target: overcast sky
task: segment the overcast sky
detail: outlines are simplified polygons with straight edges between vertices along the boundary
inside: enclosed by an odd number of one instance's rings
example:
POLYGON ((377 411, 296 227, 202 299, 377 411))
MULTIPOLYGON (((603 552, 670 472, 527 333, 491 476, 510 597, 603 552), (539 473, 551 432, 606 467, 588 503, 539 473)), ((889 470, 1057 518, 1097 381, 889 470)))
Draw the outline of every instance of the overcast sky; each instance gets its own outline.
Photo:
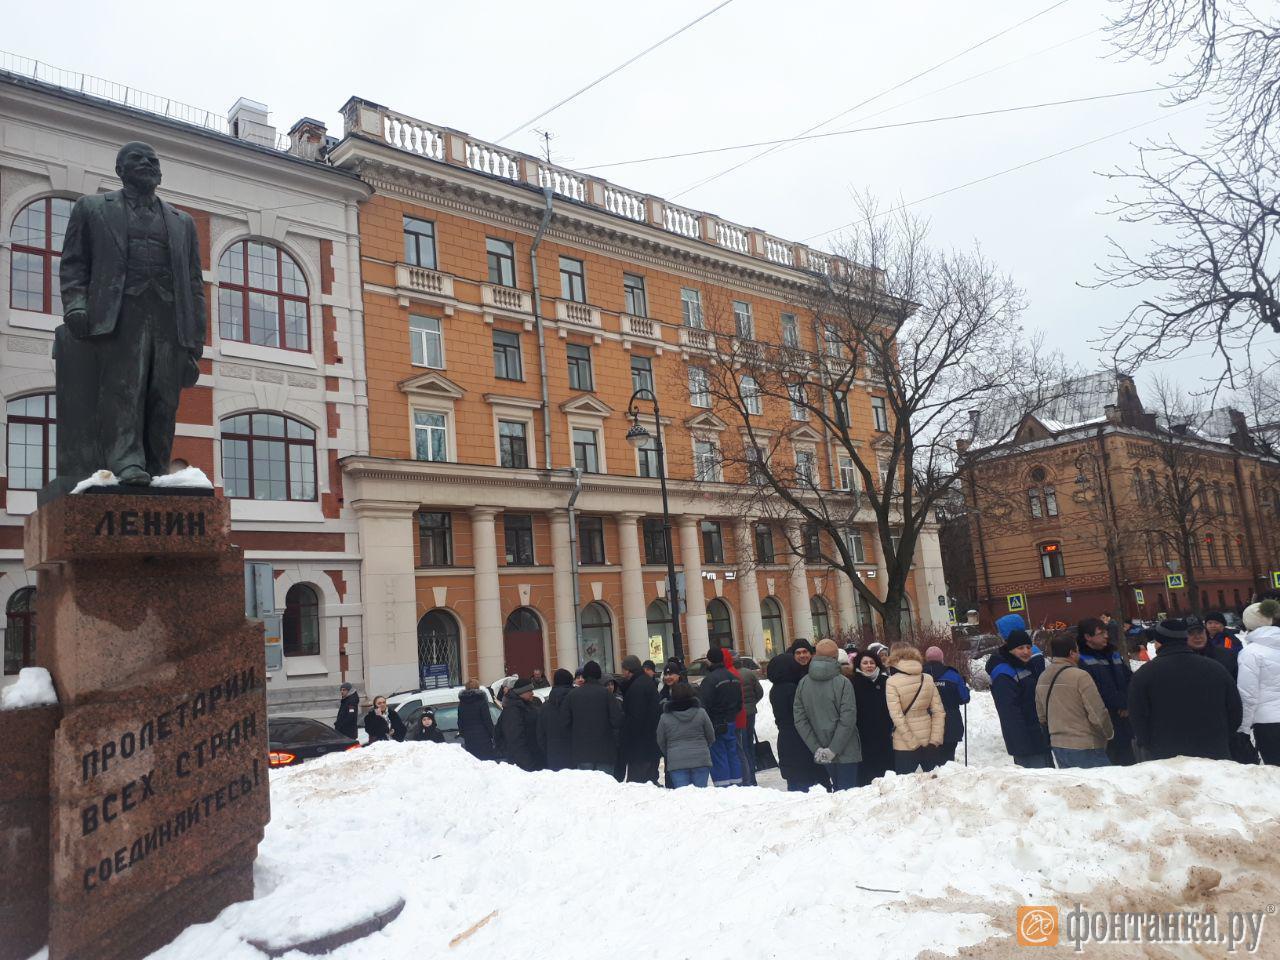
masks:
MULTIPOLYGON (((199 16, 174 16, 187 5, 141 0, 126 7, 86 2, 11 5, 5 14, 5 49, 223 113, 241 95, 265 102, 282 132, 303 114, 321 118, 340 134, 339 106, 354 94, 416 117, 494 140, 720 2, 565 0, 469 2, 222 2, 201 6, 199 16)), ((1133 292, 1088 290, 1109 234, 1140 239, 1139 228, 1121 226, 1105 210, 1115 187, 1096 174, 1133 162, 1135 141, 1173 136, 1189 146, 1202 142, 1207 109, 1165 108, 1161 94, 1152 94, 829 138, 790 146, 687 193, 676 194, 758 151, 612 167, 597 172, 613 181, 788 238, 824 246, 854 214, 851 192, 868 188, 886 201, 912 201, 1139 124, 1147 125, 1036 165, 915 205, 939 243, 980 246, 1028 292, 1027 324, 1082 364, 1101 362, 1089 341, 1133 306, 1133 292)), ((897 84, 1050 5, 1053 0, 916 0, 877 4, 834 0, 736 0, 535 125, 552 133, 553 161, 574 167, 792 136, 897 84)), ((1102 30, 1111 0, 1072 0, 822 128, 827 131, 1143 89, 1160 83, 1168 70, 1115 57, 1102 30)), ((1148 368, 1191 384, 1204 370, 1208 345, 1189 359, 1148 368)), ((538 135, 524 131, 506 144, 536 153, 538 135)))

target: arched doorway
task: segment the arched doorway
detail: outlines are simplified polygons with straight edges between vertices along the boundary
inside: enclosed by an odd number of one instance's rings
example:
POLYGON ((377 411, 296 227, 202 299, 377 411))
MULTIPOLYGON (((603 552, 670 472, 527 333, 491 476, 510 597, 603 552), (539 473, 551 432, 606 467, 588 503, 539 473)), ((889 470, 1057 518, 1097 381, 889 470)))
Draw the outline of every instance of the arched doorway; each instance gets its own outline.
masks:
POLYGON ((732 648, 733 644, 732 624, 728 606, 723 599, 714 598, 707 604, 708 636, 710 646, 732 648))
POLYGON ((672 632, 669 609, 664 600, 654 600, 646 610, 649 658, 659 665, 663 663, 673 655, 672 644, 672 632))
POLYGON ((781 605, 774 597, 766 597, 761 603, 761 615, 766 655, 772 657, 781 654, 786 649, 786 642, 781 605))
POLYGON ((319 610, 320 606, 318 594, 314 587, 306 583, 297 583, 290 587, 286 594, 284 611, 282 619, 283 643, 283 655, 287 657, 296 656, 318 656, 320 652, 319 610))
POLYGON ((543 633, 540 619, 530 608, 520 607, 509 616, 504 627, 504 662, 514 673, 525 677, 529 676, 534 668, 545 669, 543 654, 543 633))
POLYGON ((16 675, 22 667, 34 666, 36 634, 35 605, 36 593, 35 587, 26 587, 13 592, 6 605, 6 623, 3 671, 5 675, 16 675))
POLYGON ((812 637, 815 643, 820 639, 831 637, 831 629, 829 609, 828 605, 822 597, 815 595, 810 598, 810 606, 812 629, 812 637))
POLYGON ((436 608, 424 614, 417 627, 419 677, 420 686, 424 689, 461 685, 460 654, 460 632, 456 618, 447 610, 436 608))
POLYGON ((613 632, 611 619, 608 609, 598 602, 592 602, 583 609, 581 616, 581 662, 585 664, 589 660, 596 661, 606 675, 614 672, 613 632))

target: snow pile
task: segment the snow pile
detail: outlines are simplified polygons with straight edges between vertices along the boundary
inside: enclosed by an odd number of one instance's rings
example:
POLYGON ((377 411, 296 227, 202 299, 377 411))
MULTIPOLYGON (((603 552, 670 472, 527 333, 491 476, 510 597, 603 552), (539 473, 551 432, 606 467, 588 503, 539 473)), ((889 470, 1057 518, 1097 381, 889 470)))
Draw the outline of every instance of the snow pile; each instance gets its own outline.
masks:
MULTIPOLYGON (((189 466, 170 474, 151 477, 150 486, 156 487, 212 489, 212 484, 205 473, 199 467, 189 466)), ((111 470, 102 469, 76 484, 71 493, 76 494, 92 487, 118 486, 121 482, 111 470)), ((138 487, 139 492, 144 488, 138 487)))
POLYGON ((17 681, 0 689, 0 709, 10 710, 51 705, 56 705, 58 701, 51 677, 47 669, 39 667, 26 667, 20 669, 17 681))
POLYGON ((72 489, 71 494, 78 494, 89 488, 115 486, 119 485, 119 480, 113 472, 107 469, 100 469, 87 478, 77 483, 72 489))
POLYGON ((524 773, 511 766, 476 761, 455 745, 381 743, 272 773, 272 815, 255 869, 256 900, 227 908, 214 922, 191 928, 151 960, 262 960, 245 939, 308 935, 333 928, 336 913, 373 915, 397 894, 407 900, 403 913, 381 932, 332 952, 334 960, 409 957, 489 958, 515 952, 530 960, 584 960, 695 956, 702 960, 796 957, 913 958, 925 950, 995 958, 1019 956, 1010 938, 1019 904, 1082 902, 1087 909, 1259 908, 1280 898, 1275 852, 1280 841, 1280 770, 1189 760, 1112 770, 1036 771, 947 766, 935 774, 887 777, 871 787, 839 794, 791 794, 751 788, 668 791, 591 772, 524 773), (1216 885, 1190 869, 1210 865, 1222 874, 1216 885))

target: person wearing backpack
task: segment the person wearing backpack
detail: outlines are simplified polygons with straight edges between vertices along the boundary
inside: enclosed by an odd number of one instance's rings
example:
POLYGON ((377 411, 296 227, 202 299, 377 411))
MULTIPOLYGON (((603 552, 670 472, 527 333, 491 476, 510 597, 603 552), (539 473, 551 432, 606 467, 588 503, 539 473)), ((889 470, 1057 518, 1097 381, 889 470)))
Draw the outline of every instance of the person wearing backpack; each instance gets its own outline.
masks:
POLYGON ((1051 661, 1037 681, 1035 693, 1037 715, 1041 724, 1047 727, 1053 756, 1059 768, 1092 768, 1112 765, 1106 748, 1114 733, 1111 716, 1091 674, 1079 666, 1081 657, 1077 638, 1065 633, 1052 638, 1049 645, 1051 661))

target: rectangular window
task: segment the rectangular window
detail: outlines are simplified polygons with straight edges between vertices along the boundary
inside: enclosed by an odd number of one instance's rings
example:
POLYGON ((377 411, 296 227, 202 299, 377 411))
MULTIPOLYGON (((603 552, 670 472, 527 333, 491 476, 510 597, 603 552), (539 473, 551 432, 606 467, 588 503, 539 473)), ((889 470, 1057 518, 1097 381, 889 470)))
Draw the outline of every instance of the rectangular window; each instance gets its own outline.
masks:
POLYGON ((839 332, 835 327, 828 325, 824 325, 823 330, 825 351, 829 356, 838 357, 843 356, 843 344, 841 340, 839 332))
POLYGON ((767 477, 765 472, 762 468, 763 453, 758 445, 748 444, 744 439, 744 457, 747 468, 747 478, 750 483, 763 486, 767 481, 767 477))
POLYGON ((453 565, 451 514, 446 512, 424 512, 417 513, 418 523, 420 554, 419 567, 447 567, 453 565))
POLYGON ((1043 577, 1047 579, 1065 577, 1065 568, 1060 545, 1056 543, 1051 543, 1040 546, 1040 554, 1043 577))
POLYGON ((498 421, 500 465, 504 467, 517 468, 525 468, 529 467, 526 430, 528 425, 524 422, 514 421, 498 421))
POLYGON ((656 440, 649 436, 637 450, 638 476, 646 478, 654 478, 658 476, 658 456, 656 448, 656 440))
POLYGON ((584 565, 601 565, 605 563, 605 555, 603 525, 603 520, 599 517, 581 517, 578 521, 579 555, 579 564, 584 565))
POLYGON ((816 483, 815 454, 812 450, 804 449, 798 449, 795 453, 797 482, 811 486, 816 483))
POLYGON ((707 372, 704 368, 696 367, 690 367, 688 371, 688 379, 691 405, 695 407, 709 408, 711 404, 709 390, 709 377, 707 372))
POLYGON ((1047 516, 1052 517, 1058 516, 1058 505, 1056 497, 1056 492, 1054 486, 1047 486, 1043 488, 1045 503, 1045 507, 1047 516))
POLYGON ((489 283, 509 287, 516 287, 515 269, 514 246, 512 242, 491 238, 486 238, 486 248, 489 283))
POLYGON ((886 401, 884 397, 872 397, 871 402, 874 430, 881 432, 887 432, 889 428, 886 401))
POLYGON ((1043 516, 1043 507, 1039 487, 1033 487, 1028 489, 1028 496, 1030 515, 1032 519, 1041 519, 1043 516))
POLYGON ((504 514, 504 532, 506 565, 530 566, 535 564, 532 516, 504 514))
POLYGON ((694 480, 699 481, 716 481, 720 480, 718 451, 714 441, 704 440, 695 440, 694 445, 694 480))
POLYGON ((625 312, 631 316, 642 317, 647 317, 647 301, 644 278, 633 274, 623 273, 623 283, 625 306, 625 312))
POLYGON ((505 331, 495 330, 493 334, 493 342, 495 377, 499 379, 522 381, 523 377, 519 335, 505 331))
POLYGON ((861 531, 855 530, 850 530, 847 535, 847 548, 855 563, 866 563, 866 553, 864 541, 861 531))
POLYGON ((646 356, 631 356, 631 371, 633 391, 644 390, 653 391, 654 382, 651 358, 646 356))
POLYGON ((838 460, 839 486, 841 490, 850 491, 856 489, 857 484, 856 475, 856 471, 851 457, 847 455, 839 455, 838 460))
POLYGON ((699 290, 692 288, 682 288, 681 293, 682 317, 685 326, 696 329, 704 329, 704 323, 699 290))
POLYGON ((418 461, 444 462, 448 461, 446 416, 442 413, 414 409, 413 413, 414 421, 414 456, 418 461))
POLYGON ((642 522, 642 528, 645 559, 645 564, 658 564, 665 563, 667 559, 666 538, 662 520, 658 518, 645 518, 642 522))
POLYGON ((703 550, 703 562, 709 564, 724 564, 723 540, 720 522, 703 520, 700 525, 703 550))
POLYGON ((403 216, 404 255, 406 264, 424 267, 430 269, 436 269, 435 241, 434 223, 429 221, 403 216))
POLYGON ((575 466, 584 473, 600 473, 599 464, 597 434, 595 430, 574 428, 572 432, 572 441, 575 466))
POLYGON ((441 321, 437 318, 410 316, 409 321, 411 349, 411 362, 415 365, 440 369, 444 369, 441 321))
POLYGON ((586 303, 584 266, 582 260, 561 256, 559 260, 561 284, 561 298, 568 301, 586 303))
POLYGON ((571 389, 582 391, 590 391, 594 390, 590 348, 584 345, 570 343, 566 345, 569 382, 571 389))
POLYGON ((805 389, 803 384, 792 384, 787 387, 790 400, 791 419, 798 421, 807 421, 807 410, 805 406, 805 389))
POLYGON ((740 383, 740 394, 746 412, 751 415, 759 416, 762 412, 762 406, 758 384, 752 376, 742 376, 740 383))
POLYGON ((1224 563, 1225 567, 1233 567, 1234 563, 1231 539, 1228 535, 1223 541, 1224 563))
POLYGON ((755 526, 754 537, 756 560, 758 564, 772 564, 776 562, 776 556, 772 528, 767 524, 762 523, 755 526))
POLYGON ((1209 567, 1214 568, 1218 567, 1218 557, 1215 539, 1212 534, 1206 534, 1205 539, 1206 550, 1209 567))
POLYGON ((734 300, 732 304, 735 323, 736 336, 740 339, 754 340, 754 324, 751 305, 747 302, 734 300))
POLYGON ((834 417, 837 427, 846 433, 851 425, 851 420, 848 405, 848 397, 847 392, 835 392, 833 395, 833 409, 834 417))
POLYGON ((799 337, 797 320, 795 314, 783 313, 781 316, 781 321, 782 341, 785 347, 799 348, 799 337))
POLYGON ((820 531, 815 525, 806 525, 804 529, 804 553, 806 564, 816 564, 822 562, 822 551, 820 531))

